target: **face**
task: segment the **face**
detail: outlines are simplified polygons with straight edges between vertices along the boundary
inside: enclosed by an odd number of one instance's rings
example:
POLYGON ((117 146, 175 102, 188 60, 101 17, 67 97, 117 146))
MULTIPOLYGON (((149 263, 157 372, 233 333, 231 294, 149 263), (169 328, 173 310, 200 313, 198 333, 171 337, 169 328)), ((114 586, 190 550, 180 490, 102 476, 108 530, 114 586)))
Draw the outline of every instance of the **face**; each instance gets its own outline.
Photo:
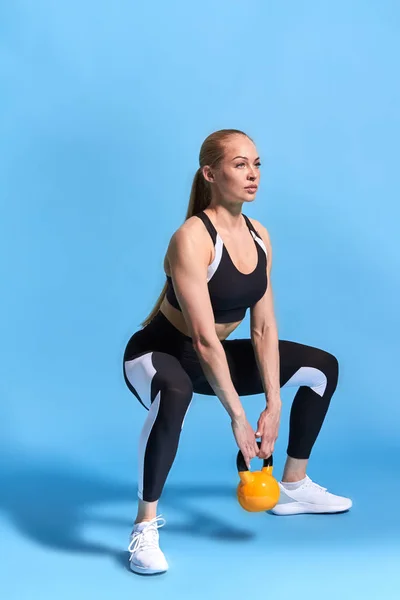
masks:
POLYGON ((210 168, 206 168, 204 174, 205 178, 209 181, 212 187, 212 193, 215 200, 222 198, 231 202, 250 202, 254 200, 260 180, 260 168, 261 162, 258 156, 257 150, 253 142, 243 135, 236 135, 231 137, 225 145, 225 153, 224 158, 216 169, 210 168), (245 189, 250 186, 255 186, 254 189, 245 189))

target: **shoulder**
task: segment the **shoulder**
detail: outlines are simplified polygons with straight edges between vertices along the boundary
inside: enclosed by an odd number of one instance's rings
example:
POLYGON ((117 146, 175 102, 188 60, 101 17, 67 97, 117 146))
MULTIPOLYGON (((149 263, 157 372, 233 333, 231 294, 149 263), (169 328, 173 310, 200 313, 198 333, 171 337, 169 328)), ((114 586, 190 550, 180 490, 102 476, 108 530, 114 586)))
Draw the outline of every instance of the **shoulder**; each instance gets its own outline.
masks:
POLYGON ((268 253, 270 254, 271 250, 271 242, 269 233, 267 229, 257 220, 250 217, 248 217, 257 232, 258 232, 267 248, 268 253))
POLYGON ((207 239, 207 231, 201 219, 195 216, 192 216, 185 220, 183 224, 176 230, 172 236, 171 240, 173 239, 178 241, 185 240, 197 242, 203 241, 207 239))
POLYGON ((203 251, 208 255, 210 251, 210 237, 202 221, 198 217, 192 216, 185 221, 172 235, 169 244, 168 253, 184 253, 195 252, 200 253, 203 251))

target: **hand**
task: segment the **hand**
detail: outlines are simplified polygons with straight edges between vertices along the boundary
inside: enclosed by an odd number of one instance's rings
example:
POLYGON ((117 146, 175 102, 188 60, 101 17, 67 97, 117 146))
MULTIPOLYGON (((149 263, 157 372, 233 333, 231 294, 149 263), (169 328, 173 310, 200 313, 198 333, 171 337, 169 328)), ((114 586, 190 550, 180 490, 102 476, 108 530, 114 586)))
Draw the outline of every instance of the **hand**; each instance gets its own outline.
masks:
POLYGON ((237 418, 232 418, 231 424, 234 436, 237 444, 243 455, 247 467, 250 471, 250 460, 256 456, 258 456, 259 450, 256 440, 255 432, 247 420, 245 416, 237 418))
POLYGON ((258 456, 263 459, 271 456, 274 450, 274 445, 278 435, 280 422, 281 406, 278 407, 264 410, 260 416, 257 425, 256 437, 261 437, 261 447, 258 456))

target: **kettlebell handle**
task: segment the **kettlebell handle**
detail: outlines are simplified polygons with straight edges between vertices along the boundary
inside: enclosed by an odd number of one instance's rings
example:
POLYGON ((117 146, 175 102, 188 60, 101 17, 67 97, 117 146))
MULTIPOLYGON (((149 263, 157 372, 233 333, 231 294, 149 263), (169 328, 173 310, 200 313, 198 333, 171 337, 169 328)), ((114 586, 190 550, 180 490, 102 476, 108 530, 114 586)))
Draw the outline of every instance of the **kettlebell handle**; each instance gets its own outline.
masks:
MULTIPOLYGON (((241 453, 240 449, 237 455, 237 468, 238 472, 241 472, 248 471, 242 452, 241 453)), ((263 468, 266 467, 272 467, 273 465, 273 461, 272 454, 270 457, 263 459, 263 468)), ((256 440, 256 442, 259 448, 261 447, 261 442, 256 440)))

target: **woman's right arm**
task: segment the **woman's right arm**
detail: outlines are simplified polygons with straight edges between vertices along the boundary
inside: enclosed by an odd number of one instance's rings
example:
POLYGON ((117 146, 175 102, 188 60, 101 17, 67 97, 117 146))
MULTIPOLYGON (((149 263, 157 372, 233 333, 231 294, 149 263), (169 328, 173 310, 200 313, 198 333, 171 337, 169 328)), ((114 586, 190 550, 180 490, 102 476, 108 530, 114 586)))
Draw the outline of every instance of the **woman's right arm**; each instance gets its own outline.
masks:
POLYGON ((257 455, 259 451, 255 438, 255 433, 247 421, 243 407, 232 381, 224 349, 216 333, 213 313, 207 285, 207 270, 209 259, 207 232, 194 223, 187 222, 172 236, 167 253, 174 289, 189 331, 193 341, 193 345, 207 379, 210 385, 230 416, 233 430, 236 440, 248 467, 250 459, 257 455))

